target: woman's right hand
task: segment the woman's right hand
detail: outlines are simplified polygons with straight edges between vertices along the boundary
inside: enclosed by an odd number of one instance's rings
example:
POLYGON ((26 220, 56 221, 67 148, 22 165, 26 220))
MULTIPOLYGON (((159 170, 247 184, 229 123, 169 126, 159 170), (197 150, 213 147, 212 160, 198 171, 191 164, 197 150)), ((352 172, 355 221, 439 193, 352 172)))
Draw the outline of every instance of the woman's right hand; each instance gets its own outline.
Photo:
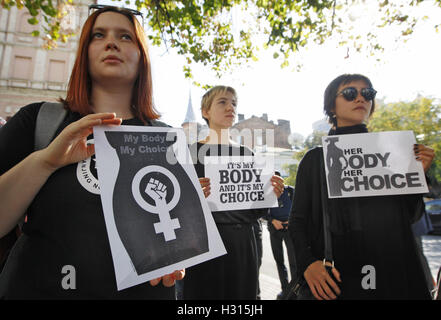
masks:
MULTIPOLYGON (((333 300, 337 298, 335 294, 339 295, 341 292, 339 288, 335 282, 326 270, 325 266, 323 265, 323 261, 317 260, 308 266, 304 273, 304 277, 307 282, 312 293, 317 300, 333 300)), ((332 268, 332 272, 335 278, 340 282, 341 282, 340 274, 336 268, 332 268)))
POLYGON ((46 166, 52 170, 56 170, 64 166, 81 161, 90 157, 95 153, 94 145, 87 145, 87 138, 93 131, 93 127, 98 125, 107 124, 120 125, 122 121, 121 117, 117 119, 115 113, 99 113, 88 115, 70 124, 50 143, 48 147, 40 151, 40 155, 41 159, 46 166))

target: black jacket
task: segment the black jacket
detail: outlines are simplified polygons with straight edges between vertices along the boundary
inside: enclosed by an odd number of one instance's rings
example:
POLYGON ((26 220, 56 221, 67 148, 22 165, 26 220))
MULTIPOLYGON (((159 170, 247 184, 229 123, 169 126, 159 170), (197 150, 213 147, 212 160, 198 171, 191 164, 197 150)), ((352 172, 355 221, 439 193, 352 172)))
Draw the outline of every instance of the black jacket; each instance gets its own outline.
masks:
MULTIPOLYGON (((387 196, 328 199, 328 204, 330 215, 333 253, 336 267, 340 272, 345 286, 350 284, 354 287, 345 291, 356 292, 352 297, 364 298, 366 293, 375 298, 429 298, 422 269, 417 257, 415 243, 411 228, 411 223, 419 219, 423 211, 422 195, 399 195, 397 196, 387 196), (375 266, 377 273, 377 290, 366 292, 361 290, 362 268, 367 265, 375 266)), ((324 182, 320 183, 320 157, 324 157, 320 146, 307 152, 299 165, 296 181, 294 201, 289 223, 289 229, 293 242, 297 264, 298 276, 302 275, 308 266, 316 260, 322 260, 324 256, 324 242, 322 216, 321 188, 327 188, 324 182)))

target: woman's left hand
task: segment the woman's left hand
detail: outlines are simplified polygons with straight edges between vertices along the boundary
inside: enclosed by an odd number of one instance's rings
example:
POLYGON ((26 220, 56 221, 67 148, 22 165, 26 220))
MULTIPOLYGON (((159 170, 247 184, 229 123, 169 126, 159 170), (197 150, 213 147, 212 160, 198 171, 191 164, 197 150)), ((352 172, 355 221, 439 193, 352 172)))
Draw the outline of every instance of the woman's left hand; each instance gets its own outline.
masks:
POLYGON ((165 287, 170 287, 174 285, 176 280, 182 280, 185 276, 185 269, 180 269, 182 270, 177 270, 170 274, 165 275, 161 277, 151 280, 150 281, 151 286, 155 286, 161 282, 161 279, 165 287))
POLYGON ((276 194, 277 198, 279 198, 282 194, 284 190, 284 180, 282 177, 275 175, 274 174, 271 178, 271 182, 273 186, 275 194, 276 194))
POLYGON ((199 181, 201 185, 205 198, 206 198, 211 194, 211 190, 210 179, 205 177, 201 177, 203 178, 199 178, 199 181))
POLYGON ((428 171, 431 165, 435 155, 435 153, 433 149, 422 144, 414 144, 414 150, 416 157, 417 160, 422 162, 423 167, 424 169, 424 173, 428 171))

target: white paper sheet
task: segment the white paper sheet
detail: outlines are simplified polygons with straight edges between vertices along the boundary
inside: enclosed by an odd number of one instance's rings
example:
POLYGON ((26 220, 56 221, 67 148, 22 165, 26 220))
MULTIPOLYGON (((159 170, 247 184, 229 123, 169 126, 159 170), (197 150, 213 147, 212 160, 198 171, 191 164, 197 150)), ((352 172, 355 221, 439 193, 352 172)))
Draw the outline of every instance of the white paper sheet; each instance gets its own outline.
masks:
POLYGON ((328 136, 322 138, 329 198, 375 196, 422 193, 428 192, 425 176, 421 162, 416 160, 413 150, 415 139, 413 131, 393 131, 389 132, 368 133, 328 136))
POLYGON ((118 290, 124 289, 225 254, 225 249, 203 193, 189 154, 184 133, 181 129, 140 126, 96 126, 94 130, 96 161, 101 191, 101 197, 109 240, 113 259, 118 290))
POLYGON ((278 205, 276 196, 270 180, 274 172, 274 168, 273 163, 270 158, 254 156, 209 156, 205 158, 205 176, 210 178, 211 189, 211 193, 207 200, 212 211, 239 210, 277 207, 278 205))

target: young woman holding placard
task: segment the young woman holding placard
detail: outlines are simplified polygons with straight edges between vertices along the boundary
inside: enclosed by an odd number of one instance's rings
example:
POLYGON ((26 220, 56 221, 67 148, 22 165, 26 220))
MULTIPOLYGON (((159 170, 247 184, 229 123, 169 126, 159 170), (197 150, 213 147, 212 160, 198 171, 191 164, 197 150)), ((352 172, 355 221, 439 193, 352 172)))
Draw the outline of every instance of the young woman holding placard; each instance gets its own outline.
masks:
MULTIPOLYGON (((294 202, 289 224, 289 229, 293 240, 299 277, 303 276, 313 297, 317 299, 431 299, 418 256, 414 238, 411 228, 411 223, 419 219, 424 209, 422 194, 328 199, 325 203, 328 211, 334 261, 324 261, 324 238, 321 191, 327 188, 321 176, 322 147, 308 151, 299 165, 296 182, 294 202), (330 272, 326 272, 325 263, 333 266, 330 272)), ((333 80, 324 91, 324 111, 332 125, 329 136, 336 135, 362 133, 368 132, 365 123, 375 110, 375 91, 370 80, 366 76, 355 74, 344 74, 333 80)), ((418 143, 413 147, 417 160, 421 161, 426 172, 429 168, 434 157, 433 150, 418 143)), ((302 293, 300 298, 306 297, 302 293)))

